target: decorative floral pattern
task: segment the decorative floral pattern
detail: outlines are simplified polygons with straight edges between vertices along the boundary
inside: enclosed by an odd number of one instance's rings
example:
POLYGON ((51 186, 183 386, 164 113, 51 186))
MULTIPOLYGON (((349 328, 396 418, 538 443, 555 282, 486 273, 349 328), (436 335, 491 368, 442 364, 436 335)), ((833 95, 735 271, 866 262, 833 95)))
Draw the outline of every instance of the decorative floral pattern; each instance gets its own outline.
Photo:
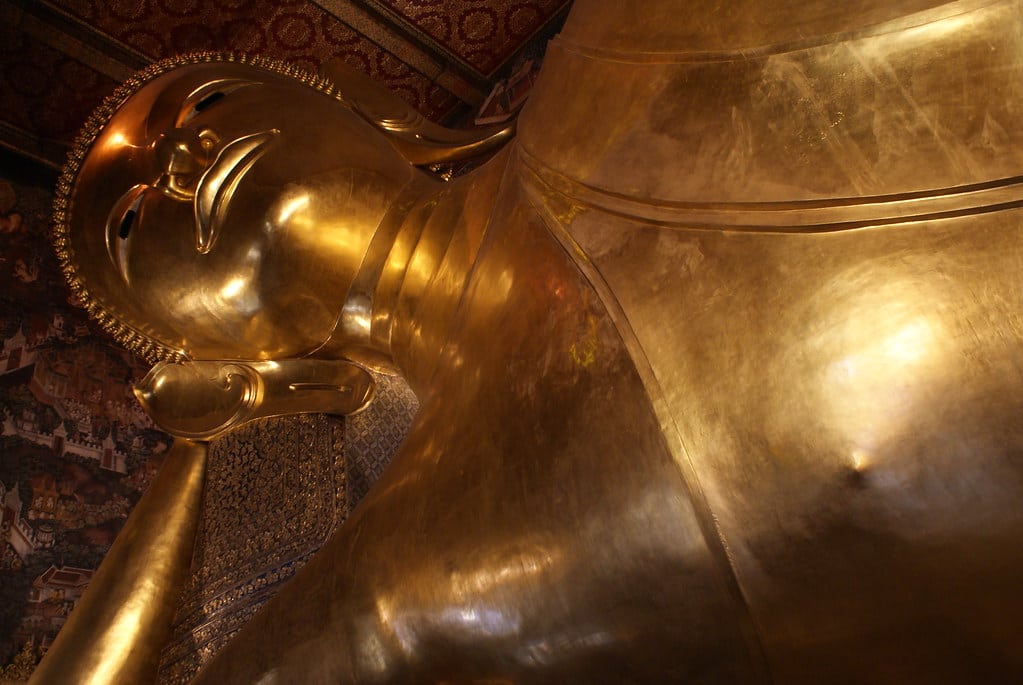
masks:
POLYGON ((245 621, 324 543, 337 524, 347 517, 346 467, 342 449, 343 421, 311 415, 265 419, 241 428, 211 443, 206 487, 190 586, 183 596, 171 645, 165 650, 160 679, 161 683, 184 683, 238 631, 245 621))
POLYGON ((458 103, 455 97, 313 3, 302 0, 51 0, 56 6, 154 60, 193 51, 230 51, 282 59, 314 72, 327 60, 340 58, 384 83, 429 118, 439 119, 458 103))
POLYGON ((399 15, 482 74, 491 74, 508 60, 541 27, 568 4, 570 0, 377 0, 389 10, 399 15))
POLYGON ((116 82, 73 59, 0 22, 0 119, 41 138, 66 141, 73 137, 91 110, 117 86, 116 82))
POLYGON ((348 468, 348 497, 352 508, 367 494, 370 487, 379 477, 400 445, 419 407, 418 400, 408 385, 399 377, 384 376, 379 374, 375 376, 376 392, 373 403, 364 410, 346 419, 345 431, 344 452, 348 468))
POLYGON ((252 615, 327 541, 383 470, 402 441, 418 406, 415 396, 401 379, 376 375, 377 391, 373 405, 346 420, 318 415, 265 419, 237 430, 211 443, 209 469, 190 587, 182 599, 171 644, 165 649, 158 682, 164 685, 184 684, 231 639, 252 615))

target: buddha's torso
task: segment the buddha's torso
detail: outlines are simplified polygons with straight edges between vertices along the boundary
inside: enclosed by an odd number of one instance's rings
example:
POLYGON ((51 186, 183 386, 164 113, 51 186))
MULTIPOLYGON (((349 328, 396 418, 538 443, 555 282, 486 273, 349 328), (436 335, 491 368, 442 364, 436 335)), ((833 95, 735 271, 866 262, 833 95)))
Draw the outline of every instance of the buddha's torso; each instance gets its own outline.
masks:
MULTIPOLYGON (((684 27, 685 3, 650 3, 639 22, 618 15, 633 6, 580 0, 562 37, 552 47, 513 148, 504 156, 487 228, 412 431, 395 462, 335 539, 213 664, 198 682, 250 682, 274 672, 306 682, 643 682, 916 683, 998 681, 1023 670, 1019 630, 1023 476, 1020 264, 1022 132, 1011 124, 1023 101, 1020 3, 869 3, 829 13, 830 2, 771 12, 753 5, 716 16, 702 5, 684 27), (758 32, 784 34, 766 48, 758 32), (743 34, 743 10, 759 28, 743 34)), ((437 289, 461 285, 441 268, 437 289)))
POLYGON ((1011 619, 1023 606, 1014 578, 1023 570, 1023 524, 1021 311, 1023 133, 1013 124, 1023 106, 1022 8, 1019 2, 953 3, 938 7, 862 7, 856 20, 824 7, 783 8, 761 4, 718 14, 704 5, 672 23, 670 3, 655 3, 633 22, 591 21, 620 11, 612 3, 584 2, 549 51, 544 73, 520 125, 519 157, 535 208, 593 283, 635 361, 678 467, 717 533, 708 538, 727 558, 777 682, 956 682, 1020 671, 1023 645, 1011 619))

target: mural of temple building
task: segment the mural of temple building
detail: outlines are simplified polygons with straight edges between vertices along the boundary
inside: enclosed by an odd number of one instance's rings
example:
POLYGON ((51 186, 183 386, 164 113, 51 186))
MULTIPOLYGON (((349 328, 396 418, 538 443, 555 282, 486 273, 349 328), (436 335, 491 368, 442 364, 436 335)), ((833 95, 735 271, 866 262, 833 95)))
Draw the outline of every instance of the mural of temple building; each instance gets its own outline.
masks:
POLYGON ((26 519, 22 517, 23 502, 18 484, 9 490, 0 481, 0 501, 2 501, 2 513, 0 513, 0 538, 4 546, 3 555, 0 559, 0 568, 15 569, 22 567, 29 555, 38 549, 52 546, 54 540, 53 527, 47 524, 43 530, 38 530, 26 519))
POLYGON ((94 574, 94 570, 71 567, 58 567, 52 565, 33 581, 28 600, 28 607, 21 627, 16 636, 20 642, 30 642, 37 645, 40 654, 44 654, 59 630, 65 622, 84 592, 94 574))
POLYGON ((19 327, 14 335, 7 338, 3 341, 3 347, 0 351, 0 375, 13 372, 35 363, 38 351, 29 345, 28 339, 23 332, 23 327, 19 327))
POLYGON ((60 424, 52 431, 41 431, 33 417, 14 417, 5 412, 2 435, 15 435, 40 445, 52 448, 59 455, 73 454, 95 461, 103 468, 123 474, 127 472, 126 464, 127 454, 117 446, 110 434, 100 440, 91 439, 80 431, 71 438, 64 424, 60 424))

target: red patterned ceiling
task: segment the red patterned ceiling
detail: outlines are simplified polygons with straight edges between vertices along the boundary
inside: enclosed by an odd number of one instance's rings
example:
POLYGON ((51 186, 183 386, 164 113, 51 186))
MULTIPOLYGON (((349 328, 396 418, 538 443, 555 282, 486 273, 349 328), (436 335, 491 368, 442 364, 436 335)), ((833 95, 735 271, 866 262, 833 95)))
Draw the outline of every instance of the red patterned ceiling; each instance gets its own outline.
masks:
POLYGON ((429 117, 440 118, 458 102, 455 97, 315 4, 302 0, 52 0, 52 4, 152 59, 198 50, 222 50, 261 54, 286 60, 316 71, 324 61, 338 56, 384 83, 429 117))
POLYGON ((564 0, 491 0, 482 2, 478 0, 375 0, 380 4, 418 28, 464 62, 483 74, 488 74, 499 67, 541 27, 569 3, 564 0))
POLYGON ((0 71, 0 116, 4 121, 33 135, 56 140, 66 140, 72 137, 83 122, 83 117, 116 87, 116 82, 68 56, 0 23, 0 62, 4 66, 0 71))
POLYGON ((429 118, 439 122, 454 112, 474 109, 484 100, 504 67, 540 31, 563 17, 570 0, 0 0, 0 144, 55 165, 60 164, 60 144, 66 144, 94 106, 132 71, 156 59, 185 52, 207 50, 260 54, 293 62, 314 71, 329 60, 340 58, 385 84, 429 118))

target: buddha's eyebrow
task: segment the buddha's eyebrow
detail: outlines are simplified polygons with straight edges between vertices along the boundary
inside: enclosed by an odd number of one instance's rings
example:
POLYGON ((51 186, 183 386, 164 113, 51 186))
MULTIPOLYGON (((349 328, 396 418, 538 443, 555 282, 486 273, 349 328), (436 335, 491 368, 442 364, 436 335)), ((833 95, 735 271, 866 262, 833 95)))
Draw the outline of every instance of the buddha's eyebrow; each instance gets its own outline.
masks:
POLYGON ((242 88, 258 84, 258 82, 245 79, 219 79, 212 81, 206 82, 191 92, 184 100, 178 114, 176 124, 179 127, 185 126, 189 121, 221 100, 230 93, 242 88))

